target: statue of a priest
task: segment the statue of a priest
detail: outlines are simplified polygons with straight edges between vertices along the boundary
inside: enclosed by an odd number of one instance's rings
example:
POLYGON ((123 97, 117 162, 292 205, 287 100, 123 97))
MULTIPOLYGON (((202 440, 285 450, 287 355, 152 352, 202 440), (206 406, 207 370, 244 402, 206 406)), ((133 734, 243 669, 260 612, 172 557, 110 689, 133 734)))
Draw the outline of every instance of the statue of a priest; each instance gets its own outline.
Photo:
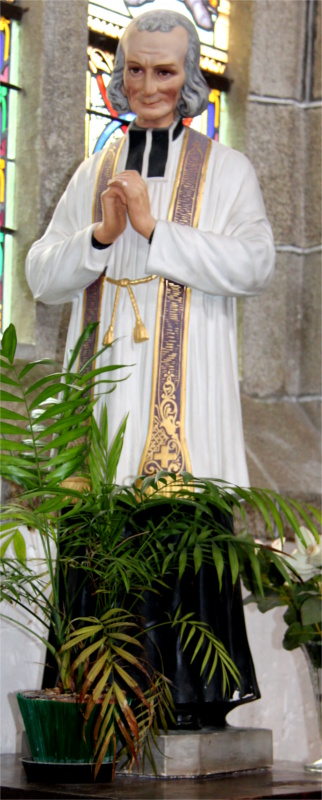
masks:
MULTIPOLYGON (((73 303, 66 350, 72 349, 85 323, 99 318, 98 343, 116 341, 101 357, 103 363, 134 364, 130 375, 108 399, 109 432, 112 438, 126 414, 130 412, 117 478, 119 484, 164 469, 178 473, 188 469, 195 476, 207 476, 246 486, 248 481, 239 395, 235 303, 238 296, 252 296, 266 288, 274 267, 273 237, 255 173, 246 156, 205 137, 182 123, 184 118, 198 116, 207 106, 209 90, 199 68, 199 40, 193 24, 184 16, 170 11, 151 11, 135 18, 126 29, 118 47, 108 94, 114 108, 121 115, 130 109, 136 116, 125 136, 82 163, 71 180, 43 237, 31 247, 27 260, 27 278, 35 298, 49 304, 73 303)), ((159 649, 165 674, 172 680, 179 725, 222 724, 226 713, 236 705, 260 697, 247 639, 239 588, 227 585, 220 595, 215 568, 206 567, 172 590, 172 601, 192 603, 195 614, 210 624, 241 671, 241 684, 230 697, 222 697, 221 679, 214 676, 208 685, 186 661, 177 640, 162 634, 149 654, 159 667, 159 649)), ((161 608, 151 610, 152 615, 166 612, 161 608)), ((95 340, 87 345, 94 352, 95 340)))

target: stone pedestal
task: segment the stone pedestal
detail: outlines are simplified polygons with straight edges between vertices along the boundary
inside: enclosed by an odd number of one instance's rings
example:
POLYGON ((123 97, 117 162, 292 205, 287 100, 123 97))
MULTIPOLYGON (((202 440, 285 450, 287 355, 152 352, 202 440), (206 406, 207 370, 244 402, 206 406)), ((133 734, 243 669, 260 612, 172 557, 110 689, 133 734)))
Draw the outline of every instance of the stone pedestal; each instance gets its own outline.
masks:
MULTIPOLYGON (((272 733, 269 729, 243 728, 228 726, 224 729, 204 728, 200 731, 183 732, 177 731, 172 731, 166 735, 162 733, 158 738, 158 750, 154 745, 152 749, 158 777, 175 778, 184 778, 267 768, 271 767, 273 762, 272 741, 272 733)), ((153 777, 154 773, 151 765, 146 758, 145 763, 144 776, 153 777)))

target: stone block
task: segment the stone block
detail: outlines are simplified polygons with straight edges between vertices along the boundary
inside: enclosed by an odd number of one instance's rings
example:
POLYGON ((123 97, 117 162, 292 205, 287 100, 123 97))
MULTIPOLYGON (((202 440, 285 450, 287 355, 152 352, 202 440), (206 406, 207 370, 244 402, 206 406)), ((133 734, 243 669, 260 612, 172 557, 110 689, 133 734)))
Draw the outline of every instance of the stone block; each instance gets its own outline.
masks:
POLYGON ((19 93, 17 113, 17 156, 16 165, 14 222, 17 232, 13 242, 12 275, 12 285, 16 288, 14 293, 10 299, 6 292, 5 303, 10 303, 10 319, 16 325, 19 342, 31 344, 35 341, 35 321, 36 317, 35 304, 24 275, 24 261, 29 248, 38 235, 39 198, 37 142, 40 122, 40 109, 41 100, 39 74, 41 70, 40 62, 42 50, 43 24, 43 3, 37 0, 31 5, 24 0, 21 5, 29 11, 24 15, 21 27, 19 62, 19 84, 23 91, 19 93), (26 203, 26 191, 28 199, 26 203))
POLYGON ((24 91, 19 97, 17 150, 18 154, 16 193, 16 202, 19 228, 30 221, 32 231, 37 223, 37 235, 41 235, 71 175, 84 157, 84 120, 87 56, 87 0, 70 0, 67 4, 50 0, 34 0, 31 4, 24 1, 21 5, 28 10, 23 19, 20 60, 20 84, 24 91), (33 201, 25 202, 25 185, 33 201))
POLYGON ((261 397, 288 394, 294 395, 298 392, 300 380, 301 322, 302 282, 303 257, 288 253, 277 253, 275 274, 271 284, 262 295, 243 300, 241 337, 242 345, 241 361, 242 365, 242 385, 244 393, 261 397))
MULTIPOLYGON (((158 750, 154 745, 152 749, 158 777, 177 778, 203 776, 256 769, 268 768, 273 764, 272 747, 272 734, 270 730, 254 728, 240 728, 228 726, 224 729, 216 729, 205 728, 198 732, 186 732, 174 731, 158 736, 158 750)), ((151 777, 155 776, 151 764, 146 759, 144 775, 151 777)))
POLYGON ((299 398, 299 402, 300 406, 306 414, 313 425, 317 430, 317 431, 321 432, 322 424, 322 404, 320 399, 306 397, 304 398, 299 398))
POLYGON ((302 179, 302 185, 297 188, 304 193, 304 207, 302 211, 304 228, 303 235, 303 247, 321 244, 321 225, 322 209, 321 192, 322 184, 321 143, 322 139, 321 122, 322 117, 321 112, 321 108, 311 108, 302 112, 302 121, 303 125, 302 136, 302 144, 304 160, 303 164, 304 168, 302 179))
POLYGON ((68 0, 68 3, 58 3, 54 0, 46 0, 44 6, 44 22, 42 86, 42 122, 40 136, 40 193, 41 213, 43 224, 48 224, 55 206, 73 173, 84 157, 84 146, 85 136, 84 123, 87 58, 87 0, 68 0))
POLYGON ((262 189, 268 217, 273 229, 275 240, 277 244, 307 247, 320 242, 321 202, 321 163, 320 146, 321 138, 319 134, 321 113, 320 109, 305 109, 288 105, 274 105, 251 102, 248 107, 247 118, 247 154, 254 166, 262 189))
POLYGON ((301 157, 299 148, 298 125, 298 109, 288 106, 277 106, 251 102, 248 107, 247 116, 247 145, 246 152, 255 168, 263 194, 267 215, 273 229, 275 241, 280 244, 299 244, 302 237, 301 232, 303 225, 303 210, 301 199, 303 188, 301 183, 302 171, 299 164, 301 157))
POLYGON ((274 489, 282 494, 295 498, 300 502, 312 502, 318 506, 321 493, 321 437, 304 411, 297 402, 284 400, 276 401, 266 401, 252 398, 242 395, 242 408, 247 458, 251 484, 274 489))
POLYGON ((315 4, 314 36, 313 51, 313 76, 312 99, 320 99, 322 92, 322 76, 321 41, 322 19, 322 3, 320 1, 315 4))
POLYGON ((301 108, 288 105, 274 105, 251 102, 248 107, 247 118, 247 154, 254 166, 263 192, 267 215, 272 226, 276 243, 304 248, 320 243, 321 221, 321 110, 317 108, 301 108))
POLYGON ((304 61, 302 55, 305 50, 306 22, 306 0, 298 0, 294 3, 287 0, 255 0, 253 12, 253 38, 250 83, 250 91, 254 94, 301 100, 302 96, 304 61))
MULTIPOLYGON (((18 339, 20 343, 31 345, 43 337, 37 336, 35 304, 27 285, 24 273, 25 257, 32 243, 42 235, 56 205, 72 174, 84 156, 84 120, 87 52, 87 0, 69 0, 68 4, 52 0, 22 0, 21 6, 29 12, 24 15, 21 27, 20 68, 19 84, 24 91, 19 94, 15 202, 15 225, 18 231, 14 241, 12 284, 16 290, 12 298, 10 315, 17 327, 18 339)), ((53 317, 52 332, 57 330, 57 310, 49 313, 49 317, 53 317)), ((52 341, 50 351, 54 349, 52 341)))
POLYGON ((305 257, 303 275, 302 306, 301 337, 300 370, 300 386, 301 394, 307 395, 310 394, 321 395, 321 378, 322 374, 321 349, 321 253, 317 252, 309 254, 305 257))
POLYGON ((298 255, 294 253, 277 252, 275 275, 271 285, 260 297, 248 298, 243 301, 241 320, 241 341, 242 385, 245 393, 261 397, 277 395, 300 396, 319 396, 321 392, 321 252, 315 252, 304 255, 298 255))

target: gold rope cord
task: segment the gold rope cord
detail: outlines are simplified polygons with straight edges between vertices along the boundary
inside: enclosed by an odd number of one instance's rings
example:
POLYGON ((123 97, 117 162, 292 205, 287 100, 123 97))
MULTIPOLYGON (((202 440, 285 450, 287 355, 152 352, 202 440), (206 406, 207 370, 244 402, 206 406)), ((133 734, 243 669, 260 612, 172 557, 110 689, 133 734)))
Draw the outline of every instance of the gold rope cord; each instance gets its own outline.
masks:
POLYGON ((135 343, 140 343, 149 339, 149 335, 145 326, 142 321, 134 294, 130 286, 146 283, 156 279, 158 275, 152 275, 145 278, 135 279, 131 280, 127 278, 118 279, 113 279, 108 276, 105 277, 106 281, 117 286, 110 325, 103 339, 103 343, 104 345, 113 343, 114 337, 114 327, 117 307, 121 288, 127 288, 134 312, 136 321, 133 333, 133 336, 135 343))

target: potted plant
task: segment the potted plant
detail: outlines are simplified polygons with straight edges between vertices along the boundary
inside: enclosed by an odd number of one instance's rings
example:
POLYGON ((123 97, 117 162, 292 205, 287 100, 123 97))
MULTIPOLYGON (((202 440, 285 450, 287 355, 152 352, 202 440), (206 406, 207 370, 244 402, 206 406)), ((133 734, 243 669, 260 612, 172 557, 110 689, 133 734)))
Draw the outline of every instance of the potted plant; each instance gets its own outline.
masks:
MULTIPOLYGON (((1 560, 1 599, 26 610, 31 617, 40 617, 45 634, 34 633, 47 645, 47 654, 57 666, 59 679, 57 692, 68 699, 68 703, 56 705, 53 714, 62 716, 62 731, 66 724, 66 713, 74 713, 75 720, 66 726, 69 732, 72 724, 79 731, 82 716, 87 720, 80 690, 85 668, 71 670, 75 651, 61 651, 73 628, 72 620, 77 614, 77 599, 86 581, 86 568, 77 573, 77 587, 68 585, 75 576, 75 563, 82 553, 80 521, 84 490, 88 484, 88 477, 82 477, 83 464, 89 459, 94 402, 93 392, 103 386, 106 393, 114 386, 109 374, 111 369, 95 370, 92 358, 78 374, 72 371, 82 344, 93 331, 93 326, 89 326, 72 355, 66 371, 51 371, 32 383, 29 379, 39 367, 48 368, 56 365, 46 359, 20 367, 15 362, 16 337, 14 327, 10 326, 4 334, 2 345, 2 433, 1 475, 21 486, 22 494, 3 510, 1 560), (36 529, 40 542, 42 556, 36 572, 26 559, 26 551, 21 525, 36 529), (75 490, 68 487, 73 475, 75 490), (9 556, 10 546, 14 551, 14 558, 9 556)), ((66 739, 54 730, 48 753, 42 753, 42 743, 32 742, 34 759, 74 761, 73 734, 66 739), (56 744, 61 742, 60 751, 56 744)), ((84 738, 80 736, 75 748, 81 762, 92 761, 93 743, 88 741, 89 729, 93 727, 93 713, 84 738)), ((125 429, 122 425, 108 459, 107 476, 111 481, 125 429)), ((119 696, 126 728, 135 726, 134 714, 127 708, 125 694, 119 696)), ((19 698, 31 737, 34 726, 27 718, 35 712, 27 710, 28 698, 19 698)), ((112 630, 121 626, 122 614, 116 608, 109 623, 112 630)), ((41 703, 40 708, 54 709, 49 700, 41 703)), ((141 577, 143 570, 138 562, 135 570, 141 577)), ((44 723, 42 737, 50 725, 44 723)))
MULTIPOLYGON (((16 337, 14 326, 10 326, 3 335, 1 357, 2 391, 1 476, 20 486, 22 493, 3 508, 1 540, 1 600, 22 609, 42 622, 44 633, 34 633, 47 646, 47 657, 53 661, 49 668, 58 677, 54 688, 50 677, 47 694, 40 697, 38 705, 42 711, 51 709, 55 721, 60 714, 62 730, 70 730, 73 723, 77 732, 76 750, 84 765, 95 759, 95 777, 111 749, 114 770, 118 736, 130 758, 136 760, 143 746, 157 730, 157 717, 166 727, 165 714, 171 714, 171 695, 165 677, 152 671, 141 655, 140 635, 142 627, 135 612, 136 599, 151 586, 155 592, 158 578, 164 582, 168 559, 164 546, 156 547, 155 531, 149 530, 125 538, 127 516, 141 506, 146 487, 116 487, 115 476, 126 424, 122 424, 111 448, 107 448, 107 413, 103 413, 101 431, 92 415, 99 391, 114 388, 110 367, 94 369, 95 355, 79 372, 74 369, 80 348, 93 329, 90 325, 77 343, 66 370, 58 372, 55 364, 46 359, 21 366, 15 361, 16 337), (36 570, 28 563, 23 533, 24 525, 37 531, 42 551, 36 570), (91 598, 90 617, 85 619, 80 607, 84 591, 91 598), (32 382, 34 370, 45 369, 56 367, 32 382), (74 706, 75 722, 66 724, 66 715, 74 706), (131 597, 131 604, 121 605, 125 597, 131 597)), ((19 699, 32 746, 34 762, 62 760, 73 763, 76 757, 70 747, 75 737, 54 731, 54 744, 49 743, 49 752, 43 751, 49 721, 35 724, 28 700, 36 707, 35 693, 19 699), (41 726, 41 743, 33 742, 34 730, 41 726), (62 746, 57 754, 57 741, 62 746)), ((238 674, 221 643, 194 620, 194 627, 209 643, 222 664, 225 680, 230 673, 238 681, 238 674)), ((180 621, 180 614, 174 622, 192 628, 192 620, 180 621)), ((16 622, 15 614, 4 613, 16 622)), ((157 539, 161 542, 163 536, 160 530, 157 539)))
MULTIPOLYGON (((13 325, 3 335, 1 357, 2 397, 1 475, 19 485, 23 492, 3 509, 1 541, 1 599, 23 609, 43 623, 44 634, 34 634, 44 642, 55 667, 56 685, 40 698, 41 709, 61 707, 64 711, 52 712, 56 722, 59 713, 64 717, 54 738, 62 743, 63 757, 73 763, 74 753, 66 753, 66 714, 72 706, 76 711, 76 732, 67 739, 76 741, 76 749, 87 769, 93 761, 95 778, 107 757, 112 759, 114 772, 117 751, 122 747, 131 762, 146 754, 152 759, 151 741, 155 741, 161 724, 165 730, 172 713, 172 697, 166 675, 151 669, 142 645, 145 632, 139 609, 143 590, 155 593, 176 575, 181 579, 188 568, 197 573, 204 561, 215 565, 220 587, 224 570, 229 570, 232 584, 246 572, 260 597, 265 595, 258 546, 247 530, 244 508, 249 505, 259 513, 271 533, 275 525, 282 537, 284 517, 301 538, 300 517, 317 538, 316 525, 305 509, 267 490, 235 488, 219 481, 195 479, 189 474, 161 473, 126 487, 115 484, 116 472, 127 422, 123 422, 112 445, 108 447, 107 411, 103 411, 101 429, 94 419, 94 407, 100 391, 105 393, 116 384, 110 367, 95 369, 95 355, 79 372, 75 366, 81 346, 94 328, 89 325, 74 349, 66 370, 60 371, 49 359, 20 366, 15 360, 16 336, 13 325), (23 526, 35 529, 43 551, 36 572, 26 557, 23 526), (232 512, 243 521, 238 536, 226 527, 214 523, 212 509, 232 512), (40 366, 48 372, 32 382, 31 378, 40 366), (157 507, 159 524, 149 512, 157 507), (87 598, 84 615, 83 596, 87 598), (193 513, 187 518, 188 505, 193 513)), ((192 613, 183 613, 180 605, 166 624, 179 628, 182 649, 189 651, 191 660, 199 660, 199 669, 209 681, 215 670, 221 669, 223 696, 239 684, 239 673, 220 639, 192 613)), ((33 761, 52 760, 58 755, 40 753, 48 727, 47 716, 41 732, 41 744, 34 744, 33 761)), ((282 559, 272 552, 271 559, 283 582, 289 575, 282 559)), ((26 722, 31 740, 37 724, 26 722)), ((23 709, 26 698, 19 699, 23 709)))
MULTIPOLYGON (((246 604, 255 602, 259 610, 264 613, 276 607, 286 607, 283 617, 286 626, 282 643, 287 652, 301 647, 308 665, 315 700, 320 738, 322 737, 322 586, 322 546, 321 537, 317 536, 307 527, 301 526, 295 536, 296 546, 290 555, 284 551, 285 544, 283 536, 268 546, 260 546, 257 556, 262 588, 260 593, 247 564, 243 565, 242 575, 243 581, 249 593, 245 600, 246 604), (283 563, 283 571, 279 568, 283 563)), ((306 765, 306 769, 322 772, 322 757, 311 764, 306 765)))

